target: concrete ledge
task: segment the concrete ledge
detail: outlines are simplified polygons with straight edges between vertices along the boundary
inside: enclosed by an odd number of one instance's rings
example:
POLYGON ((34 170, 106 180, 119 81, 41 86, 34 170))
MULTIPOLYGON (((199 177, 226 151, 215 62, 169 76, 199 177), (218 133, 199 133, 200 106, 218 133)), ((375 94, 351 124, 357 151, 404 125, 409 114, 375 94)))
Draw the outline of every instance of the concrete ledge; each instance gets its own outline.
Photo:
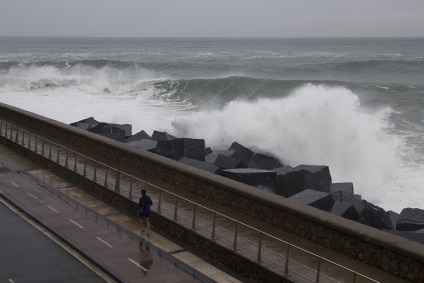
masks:
MULTIPOLYGON (((177 162, 154 154, 136 149, 126 145, 26 111, 0 103, 0 118, 10 122, 29 131, 70 148, 134 176, 140 177, 140 172, 152 177, 249 216, 304 238, 321 245, 340 252, 404 279, 414 282, 424 282, 424 252, 423 245, 331 214, 308 206, 296 203, 270 193, 261 191, 259 196, 258 189, 177 162)), ((117 200, 116 206, 126 206, 117 200)), ((11 142, 8 147, 14 147, 11 142)), ((31 157, 33 159, 37 159, 36 155, 31 157)))

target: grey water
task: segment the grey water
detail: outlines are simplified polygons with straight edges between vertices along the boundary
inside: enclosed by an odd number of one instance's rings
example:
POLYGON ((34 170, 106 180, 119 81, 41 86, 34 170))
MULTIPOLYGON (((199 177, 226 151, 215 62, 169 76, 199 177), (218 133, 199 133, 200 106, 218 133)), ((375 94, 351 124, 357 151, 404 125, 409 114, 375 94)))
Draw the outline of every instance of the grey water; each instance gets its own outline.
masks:
POLYGON ((424 38, 76 38, 0 37, 0 101, 66 123, 74 122, 91 116, 107 122, 131 123, 135 131, 165 130, 177 136, 188 136, 205 139, 207 145, 218 149, 227 148, 234 140, 278 157, 283 163, 294 166, 301 164, 322 164, 330 166, 333 182, 353 182, 355 191, 375 204, 398 212, 404 207, 420 207, 424 200, 423 186, 424 182, 424 38))

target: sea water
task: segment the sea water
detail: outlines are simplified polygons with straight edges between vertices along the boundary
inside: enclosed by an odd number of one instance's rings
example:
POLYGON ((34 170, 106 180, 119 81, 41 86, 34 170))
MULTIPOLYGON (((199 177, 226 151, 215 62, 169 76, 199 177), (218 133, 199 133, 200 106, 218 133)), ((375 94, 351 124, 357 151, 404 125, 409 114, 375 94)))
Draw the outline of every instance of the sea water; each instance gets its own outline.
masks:
POLYGON ((301 164, 328 165, 334 182, 353 182, 355 192, 370 202, 385 209, 399 212, 406 207, 424 207, 424 38, 58 38, 0 37, 0 101, 68 124, 91 116, 100 121, 133 125, 133 133, 143 130, 150 134, 155 130, 165 131, 176 136, 205 139, 206 145, 216 149, 226 149, 235 141, 261 152, 273 155, 287 165, 296 166, 301 164))

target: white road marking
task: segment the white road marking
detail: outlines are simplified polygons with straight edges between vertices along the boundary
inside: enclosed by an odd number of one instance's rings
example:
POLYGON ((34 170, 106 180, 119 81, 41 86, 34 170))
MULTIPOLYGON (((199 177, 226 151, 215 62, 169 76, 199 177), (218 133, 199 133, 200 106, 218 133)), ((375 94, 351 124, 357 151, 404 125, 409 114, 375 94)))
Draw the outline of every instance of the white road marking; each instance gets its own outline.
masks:
POLYGON ((148 269, 145 268, 130 258, 128 258, 129 261, 134 264, 141 269, 146 272, 148 272, 148 269))
POLYGON ((21 187, 15 183, 11 181, 10 184, 11 182, 14 186, 19 187, 21 187))
POLYGON ((0 174, 1 177, 6 177, 4 175, 0 174))
POLYGON ((28 192, 26 193, 35 199, 39 199, 37 197, 32 194, 28 192))
POLYGON ((97 239, 109 247, 111 248, 114 246, 110 245, 110 244, 99 237, 96 237, 97 239))
POLYGON ((39 202, 44 204, 44 202, 40 200, 41 201, 39 202))
POLYGON ((85 228, 76 222, 70 219, 68 220, 80 228, 82 229, 85 228))
POLYGON ((48 205, 46 206, 57 213, 59 213, 59 211, 48 205))
POLYGON ((11 279, 9 279, 9 281, 10 283, 14 283, 15 282, 11 279))

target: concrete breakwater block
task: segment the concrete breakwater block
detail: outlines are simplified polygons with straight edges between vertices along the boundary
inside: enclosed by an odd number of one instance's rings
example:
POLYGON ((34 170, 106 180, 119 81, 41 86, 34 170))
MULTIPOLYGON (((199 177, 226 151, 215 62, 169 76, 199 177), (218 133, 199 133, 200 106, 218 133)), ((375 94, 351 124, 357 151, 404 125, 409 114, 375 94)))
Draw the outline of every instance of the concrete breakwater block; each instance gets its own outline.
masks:
POLYGON ((405 208, 401 211, 398 221, 397 219, 396 230, 401 231, 415 231, 424 228, 424 210, 417 208, 405 208))
POLYGON ((132 125, 128 124, 121 124, 107 123, 98 121, 92 117, 91 117, 69 124, 69 125, 95 133, 110 138, 121 141, 120 134, 113 134, 111 133, 117 129, 123 130, 125 138, 131 137, 132 133, 132 125))
POLYGON ((232 157, 217 153, 213 152, 205 156, 205 162, 209 163, 224 169, 233 169, 237 168, 240 162, 232 157))
POLYGON ((393 230, 393 221, 390 213, 381 208, 370 203, 364 200, 351 199, 351 200, 342 202, 340 201, 336 201, 330 211, 332 213, 353 221, 361 223, 375 228, 381 230, 385 229, 388 230, 393 230))
POLYGON ((221 174, 225 177, 247 184, 253 186, 262 186, 270 188, 275 188, 276 172, 268 170, 251 168, 239 168, 237 169, 233 169, 223 170, 221 174))
POLYGON ((161 132, 154 130, 153 134, 152 134, 151 138, 156 141, 168 141, 173 140, 178 138, 174 136, 169 134, 166 132, 161 132))
POLYGON ((286 197, 290 197, 298 193, 308 189, 330 193, 331 177, 328 166, 304 165, 300 165, 293 168, 289 166, 284 166, 273 170, 277 172, 276 189, 276 193, 286 197))
POLYGON ((335 202, 331 194, 324 192, 317 191, 309 189, 307 189, 303 191, 288 198, 290 199, 298 202, 304 204, 329 212, 332 208, 335 202))
POLYGON ((93 118, 94 117, 91 117, 84 119, 77 122, 71 123, 70 125, 84 130, 88 130, 101 123, 93 118))
POLYGON ((212 173, 217 174, 221 171, 221 168, 215 165, 205 162, 193 159, 187 158, 188 157, 183 157, 179 160, 178 161, 184 164, 204 170, 212 173))
POLYGON ((362 200, 363 205, 364 204, 363 208, 360 212, 361 215, 366 222, 367 225, 381 230, 384 229, 393 230, 392 221, 389 213, 384 210, 384 209, 364 200, 362 200))
POLYGON ((345 183, 332 183, 330 186, 330 191, 333 196, 334 199, 341 202, 348 201, 354 198, 354 194, 353 183, 347 182, 345 183))
POLYGON ((338 201, 336 200, 331 210, 330 211, 331 213, 345 218, 356 222, 360 221, 362 217, 355 207, 355 200, 353 200, 345 202, 338 201))
POLYGON ((121 129, 121 128, 111 124, 105 123, 101 123, 88 130, 90 132, 95 133, 100 135, 120 142, 124 142, 126 137, 125 129, 121 129))
POLYGON ((240 161, 241 165, 240 166, 244 168, 247 168, 249 163, 250 162, 252 157, 254 154, 254 152, 246 147, 236 142, 233 142, 229 149, 234 151, 232 157, 240 161))
POLYGON ((259 153, 254 153, 254 154, 251 158, 248 164, 248 168, 254 168, 270 170, 274 168, 278 168, 283 166, 283 164, 276 158, 272 156, 259 153))
POLYGON ((178 160, 185 157, 197 160, 204 161, 205 141, 202 139, 180 138, 165 141, 162 140, 157 142, 155 153, 171 159, 178 160))
POLYGON ((143 139, 141 140, 136 140, 128 142, 127 144, 143 150, 155 153, 156 147, 158 142, 150 139, 143 139))
POLYGON ((139 132, 127 138, 126 137, 125 143, 128 143, 134 141, 139 141, 145 139, 153 139, 143 130, 139 132))

